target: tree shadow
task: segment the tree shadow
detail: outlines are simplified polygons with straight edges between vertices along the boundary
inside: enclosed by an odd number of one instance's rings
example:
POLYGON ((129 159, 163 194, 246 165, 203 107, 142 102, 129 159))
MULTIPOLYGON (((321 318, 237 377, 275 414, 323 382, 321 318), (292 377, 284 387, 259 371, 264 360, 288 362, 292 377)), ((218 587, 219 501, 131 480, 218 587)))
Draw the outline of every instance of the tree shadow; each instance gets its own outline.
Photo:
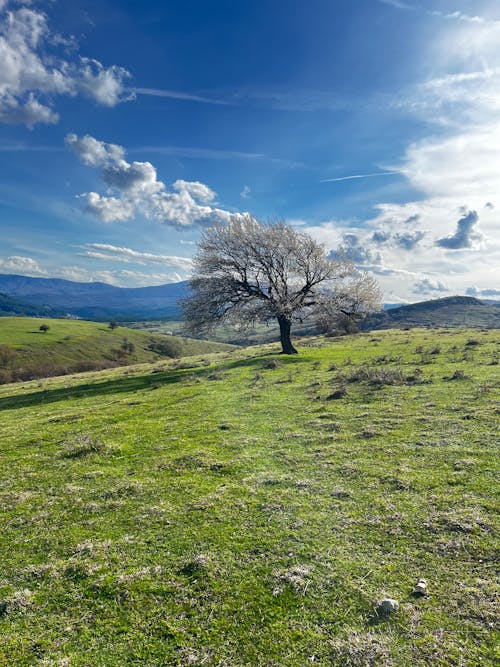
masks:
POLYGON ((279 357, 279 361, 286 365, 306 360, 295 355, 289 357, 273 354, 266 354, 248 359, 241 359, 233 361, 225 361, 219 364, 208 366, 177 369, 170 369, 163 372, 154 371, 147 374, 115 378, 101 382, 99 381, 52 389, 48 389, 26 394, 19 394, 0 398, 0 411, 30 407, 62 401, 69 399, 94 397, 137 392, 143 390, 152 390, 160 386, 177 383, 195 377, 200 378, 207 377, 215 371, 233 370, 239 367, 246 368, 265 369, 263 364, 271 358, 279 357))

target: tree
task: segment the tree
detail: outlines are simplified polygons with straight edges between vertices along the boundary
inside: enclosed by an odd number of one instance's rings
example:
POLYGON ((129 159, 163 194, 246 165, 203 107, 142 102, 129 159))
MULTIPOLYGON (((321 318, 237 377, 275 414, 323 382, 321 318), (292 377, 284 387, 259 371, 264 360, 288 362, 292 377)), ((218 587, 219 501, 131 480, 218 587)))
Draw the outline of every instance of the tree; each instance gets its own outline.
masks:
POLYGON ((50 326, 46 324, 42 324, 41 326, 40 324, 39 330, 44 333, 46 333, 50 328, 50 326))
POLYGON ((324 245, 317 242, 309 235, 281 222, 265 225, 249 215, 232 217, 227 225, 219 225, 206 229, 202 234, 194 261, 194 271, 189 283, 191 294, 181 302, 186 328, 192 333, 208 332, 217 324, 230 323, 245 327, 275 319, 279 325, 282 354, 297 354, 290 337, 292 322, 311 316, 317 318, 320 313, 342 313, 354 319, 379 308, 380 294, 375 281, 370 277, 357 271, 353 263, 340 253, 335 258, 327 258, 324 245))
POLYGON ((119 326, 117 322, 115 321, 111 321, 110 323, 109 321, 108 327, 112 330, 116 329, 119 326))

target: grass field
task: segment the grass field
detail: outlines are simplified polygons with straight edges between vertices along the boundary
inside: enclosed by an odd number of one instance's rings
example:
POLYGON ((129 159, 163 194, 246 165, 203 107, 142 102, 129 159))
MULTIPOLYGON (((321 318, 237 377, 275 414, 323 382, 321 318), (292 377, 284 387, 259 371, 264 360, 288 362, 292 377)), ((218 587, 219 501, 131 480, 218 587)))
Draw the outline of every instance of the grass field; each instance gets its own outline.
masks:
POLYGON ((166 357, 179 357, 226 350, 228 346, 197 340, 160 335, 134 330, 119 326, 112 330, 107 324, 77 320, 13 317, 0 318, 0 383, 65 374, 69 373, 157 360, 166 357), (44 325, 50 327, 44 333, 39 329, 44 325))
POLYGON ((500 331, 381 331, 331 340, 307 339, 299 342, 300 355, 282 358, 274 346, 0 387, 1 490, 0 665, 53 666, 195 665, 233 667, 356 666, 492 666, 499 663, 496 650, 498 533, 495 475, 497 463, 500 383, 498 359, 500 331), (377 604, 386 594, 400 601, 399 611, 385 617, 377 612, 377 604), (420 576, 428 581, 428 595, 417 599, 411 591, 420 576))

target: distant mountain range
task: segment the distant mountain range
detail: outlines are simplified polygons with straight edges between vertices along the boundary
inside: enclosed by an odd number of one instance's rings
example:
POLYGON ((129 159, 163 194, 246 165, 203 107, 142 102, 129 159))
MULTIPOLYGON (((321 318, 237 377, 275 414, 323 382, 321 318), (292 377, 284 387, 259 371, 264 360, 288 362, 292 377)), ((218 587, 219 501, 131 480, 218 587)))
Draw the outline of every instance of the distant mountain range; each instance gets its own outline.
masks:
MULTIPOLYGON (((156 286, 136 288, 121 288, 98 282, 82 283, 59 279, 41 278, 0 274, 0 316, 16 314, 43 317, 60 317, 69 316, 98 321, 124 321, 174 319, 180 318, 179 300, 187 296, 189 290, 187 281, 156 286)), ((454 327, 461 326, 475 326, 500 329, 500 302, 484 302, 474 297, 454 296, 406 305, 386 304, 382 311, 373 315, 362 323, 363 330, 427 326, 454 327)))
POLYGON ((44 317, 53 318, 64 317, 66 313, 48 306, 42 306, 33 304, 9 296, 5 294, 0 293, 0 316, 22 315, 32 317, 44 317))
MULTIPOLYGON (((122 321, 145 319, 154 319, 179 318, 180 312, 177 301, 187 295, 187 281, 157 286, 136 288, 121 288, 98 282, 84 283, 52 278, 34 278, 25 276, 0 274, 0 293, 12 299, 22 301, 25 307, 39 306, 58 311, 55 317, 65 314, 95 321, 107 321, 111 319, 122 321)), ((18 314, 36 315, 32 312, 24 312, 22 303, 18 314)), ((47 313, 41 313, 42 316, 51 316, 47 313)))

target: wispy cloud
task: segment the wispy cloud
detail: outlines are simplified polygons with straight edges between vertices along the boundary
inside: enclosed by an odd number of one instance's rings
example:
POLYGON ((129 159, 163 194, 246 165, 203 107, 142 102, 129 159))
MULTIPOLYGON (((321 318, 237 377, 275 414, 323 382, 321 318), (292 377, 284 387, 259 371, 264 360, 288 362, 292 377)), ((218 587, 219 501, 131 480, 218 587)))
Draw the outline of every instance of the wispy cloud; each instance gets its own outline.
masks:
POLYGON ((490 26, 500 26, 500 21, 477 15, 472 15, 459 11, 448 12, 437 10, 430 10, 418 4, 412 4, 398 0, 377 0, 379 3, 390 6, 397 9, 415 11, 419 11, 429 16, 437 17, 449 20, 454 20, 481 25, 490 26))
POLYGON ((181 270, 191 270, 193 265, 193 261, 189 258, 167 255, 160 255, 152 253, 139 251, 130 248, 98 243, 92 243, 83 245, 84 251, 81 255, 92 258, 123 262, 127 263, 146 264, 160 264, 181 270))
POLYGON ((320 182, 325 183, 332 182, 336 182, 360 179, 371 178, 384 176, 395 175, 399 175, 405 172, 399 171, 389 171, 387 172, 381 172, 366 174, 358 174, 350 175, 339 177, 326 179, 322 179, 320 182))
POLYGON ((27 144, 20 142, 5 142, 0 144, 0 153, 11 152, 64 152, 64 148, 60 146, 37 145, 33 144, 34 145, 27 144))
POLYGON ((147 88, 137 87, 128 87, 126 90, 130 93, 136 95, 152 96, 157 97, 186 101, 208 104, 230 106, 235 104, 229 100, 213 98, 185 92, 166 89, 147 88))
POLYGON ((267 159, 267 155, 260 153, 253 153, 241 151, 228 150, 197 147, 161 146, 141 146, 129 150, 130 153, 146 152, 190 158, 200 159, 213 159, 217 160, 232 159, 247 159, 254 160, 267 159))
POLYGON ((486 18, 481 16, 475 15, 469 15, 459 11, 449 12, 448 13, 436 10, 427 10, 426 12, 428 15, 440 17, 451 20, 456 20, 483 25, 493 26, 496 25, 500 27, 500 21, 486 18))
POLYGON ((376 0, 379 2, 386 5, 391 6, 398 9, 410 10, 414 10, 417 8, 407 3, 403 2, 399 0, 376 0))
POLYGON ((128 151, 130 153, 154 153, 192 159, 221 160, 242 160, 265 161, 278 164, 292 168, 304 167, 304 163, 283 158, 271 156, 264 153, 257 153, 241 151, 221 149, 215 149, 199 147, 161 146, 147 145, 133 148, 128 151))

